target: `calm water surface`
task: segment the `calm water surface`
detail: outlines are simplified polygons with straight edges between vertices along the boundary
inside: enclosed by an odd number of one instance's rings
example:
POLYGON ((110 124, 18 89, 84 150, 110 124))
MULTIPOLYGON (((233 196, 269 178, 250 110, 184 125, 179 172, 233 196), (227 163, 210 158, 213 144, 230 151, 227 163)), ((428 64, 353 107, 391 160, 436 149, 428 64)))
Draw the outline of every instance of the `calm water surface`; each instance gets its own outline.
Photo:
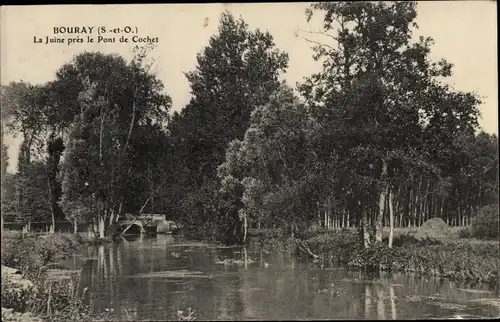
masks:
POLYGON ((266 253, 250 248, 246 250, 247 265, 244 264, 245 248, 220 248, 171 236, 160 236, 151 238, 140 238, 110 245, 89 248, 79 256, 69 260, 66 266, 82 267, 82 287, 87 287, 89 296, 97 309, 109 309, 119 318, 133 320, 177 320, 177 310, 194 309, 198 320, 276 320, 299 319, 395 319, 500 317, 500 311, 498 290, 468 286, 434 278, 420 278, 405 274, 396 274, 369 278, 357 272, 350 272, 341 267, 322 267, 316 263, 300 261, 292 256, 280 253, 266 253), (226 257, 242 261, 238 264, 225 265, 215 263, 226 257))

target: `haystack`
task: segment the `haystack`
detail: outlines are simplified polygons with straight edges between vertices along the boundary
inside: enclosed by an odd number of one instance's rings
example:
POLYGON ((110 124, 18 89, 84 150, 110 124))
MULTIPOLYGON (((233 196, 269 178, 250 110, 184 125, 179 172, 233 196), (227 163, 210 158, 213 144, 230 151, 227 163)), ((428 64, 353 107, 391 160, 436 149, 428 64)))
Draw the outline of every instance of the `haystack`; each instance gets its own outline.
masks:
POLYGON ((447 223, 440 218, 432 218, 422 224, 418 229, 417 235, 422 238, 437 238, 450 237, 451 231, 447 223))
POLYGON ((421 228, 425 229, 436 230, 447 230, 449 227, 447 223, 443 220, 440 218, 433 218, 428 220, 422 224, 421 228))

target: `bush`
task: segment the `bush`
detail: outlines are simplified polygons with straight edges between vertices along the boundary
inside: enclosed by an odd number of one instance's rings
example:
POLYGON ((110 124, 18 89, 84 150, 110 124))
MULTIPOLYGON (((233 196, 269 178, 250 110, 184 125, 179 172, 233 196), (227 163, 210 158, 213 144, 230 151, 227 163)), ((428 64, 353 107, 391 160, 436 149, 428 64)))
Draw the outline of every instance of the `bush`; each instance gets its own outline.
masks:
POLYGON ((5 266, 18 269, 23 273, 26 278, 30 279, 35 278, 43 272, 45 263, 43 259, 47 256, 43 251, 39 252, 38 246, 34 238, 23 238, 25 239, 18 238, 12 239, 3 239, 1 247, 1 263, 5 266))
POLYGON ((473 235, 471 227, 463 227, 465 228, 461 228, 458 232, 458 237, 461 238, 473 238, 473 235))
POLYGON ((2 238, 1 253, 1 263, 5 266, 18 269, 23 272, 24 276, 28 279, 37 279, 44 271, 46 265, 54 261, 57 256, 65 256, 77 250, 81 242, 80 237, 69 234, 55 234, 41 237, 29 236, 14 238, 2 238))
MULTIPOLYGON (((394 237, 393 242, 393 246, 396 247, 401 247, 407 245, 415 245, 424 247, 432 245, 439 245, 443 243, 440 240, 431 238, 428 235, 424 238, 419 238, 411 234, 402 234, 394 237)), ((388 244, 388 238, 384 238, 383 240, 383 244, 388 244)))
POLYGON ((492 204, 480 208, 477 215, 473 220, 472 224, 470 228, 470 235, 475 238, 482 239, 499 239, 499 204, 492 204))
POLYGON ((313 253, 318 254, 322 254, 326 258, 334 259, 333 258, 342 260, 347 258, 354 252, 362 246, 356 233, 350 232, 331 232, 317 235, 307 240, 307 245, 309 245, 313 253))

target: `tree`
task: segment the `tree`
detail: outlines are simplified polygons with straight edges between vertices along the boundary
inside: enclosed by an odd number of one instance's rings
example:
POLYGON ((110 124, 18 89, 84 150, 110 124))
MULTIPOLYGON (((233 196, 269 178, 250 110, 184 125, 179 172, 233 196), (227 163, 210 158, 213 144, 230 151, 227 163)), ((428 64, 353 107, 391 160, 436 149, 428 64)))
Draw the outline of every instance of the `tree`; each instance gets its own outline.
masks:
MULTIPOLYGON (((173 162, 176 166, 171 172, 180 175, 172 180, 174 186, 183 186, 181 194, 171 190, 171 200, 178 198, 179 212, 183 214, 185 225, 189 225, 188 214, 197 217, 192 225, 200 227, 207 215, 206 210, 194 205, 201 204, 213 204, 215 196, 205 193, 209 187, 217 187, 216 168, 224 161, 225 151, 230 141, 237 138, 242 139, 249 123, 251 111, 256 107, 266 104, 271 93, 279 87, 279 74, 288 67, 288 55, 275 48, 272 36, 259 30, 251 31, 248 26, 242 19, 236 20, 227 10, 221 16, 218 34, 211 37, 208 45, 197 57, 198 64, 195 70, 186 74, 191 86, 192 100, 173 121, 170 127, 172 148, 178 159, 173 162)), ((223 209, 219 211, 210 211, 209 221, 214 222, 223 209)), ((220 235, 221 240, 226 235, 220 235)))
POLYGON ((242 202, 242 206, 232 205, 237 210, 241 208, 239 213, 244 221, 244 239, 245 241, 249 218, 260 220, 271 216, 278 219, 291 228, 290 233, 299 232, 298 226, 309 223, 317 218, 310 215, 315 207, 317 196, 315 186, 318 179, 315 175, 314 170, 315 156, 313 152, 314 141, 317 128, 315 120, 310 117, 305 106, 298 101, 291 88, 283 84, 280 89, 273 94, 266 105, 258 107, 252 112, 250 125, 246 132, 243 142, 237 139, 231 142, 226 154, 226 161, 219 168, 219 176, 222 182, 222 190, 226 195, 233 196, 229 200, 235 202, 242 202))
MULTIPOLYGON (((47 170, 43 165, 44 155, 45 135, 49 126, 48 113, 50 109, 48 90, 44 85, 34 86, 25 82, 13 82, 2 88, 2 103, 5 113, 2 118, 2 133, 4 121, 9 132, 15 135, 21 134, 23 139, 21 144, 17 167, 17 173, 13 178, 12 184, 14 185, 15 193, 8 196, 14 200, 5 201, 10 205, 5 209, 16 212, 15 219, 27 223, 35 220, 44 221, 52 217, 52 222, 56 221, 53 212, 51 217, 45 210, 50 201, 55 190, 49 187, 50 181, 47 170)), ((53 209, 57 209, 56 200, 52 204, 53 209)), ((54 179, 51 185, 56 186, 54 179)))
MULTIPOLYGON (((436 175, 436 164, 429 154, 437 148, 437 134, 431 130, 437 128, 442 116, 449 126, 442 129, 440 139, 444 139, 445 149, 453 149, 449 142, 458 132, 463 133, 473 132, 477 126, 479 100, 473 94, 454 91, 439 80, 444 77, 450 77, 452 65, 444 60, 432 62, 429 57, 433 39, 421 37, 418 42, 411 43, 412 29, 418 27, 414 21, 417 15, 415 2, 359 2, 314 3, 307 11, 307 20, 311 19, 314 13, 324 12, 322 38, 318 41, 305 38, 316 45, 314 59, 323 61, 324 69, 311 77, 298 87, 311 105, 315 115, 323 124, 322 146, 337 152, 341 160, 355 160, 356 164, 347 171, 335 172, 344 176, 331 179, 350 182, 364 185, 349 192, 354 196, 354 191, 369 191, 369 196, 360 194, 355 197, 363 233, 363 240, 367 247, 370 241, 367 223, 371 223, 376 241, 382 242, 382 227, 388 201, 394 202, 394 194, 403 189, 403 184, 411 190, 415 179, 422 182, 424 176, 436 175), (448 114, 439 114, 446 108, 448 114), (410 178, 413 184, 405 185, 410 178)), ((421 213, 416 207, 417 215, 421 213)))
MULTIPOLYGON (((64 215, 58 205, 61 192, 60 183, 57 179, 58 175, 58 166, 64 146, 60 136, 66 124, 57 117, 59 112, 57 103, 54 99, 54 91, 50 83, 36 86, 23 82, 13 82, 3 88, 2 96, 7 114, 7 127, 10 133, 16 135, 21 134, 23 139, 21 146, 21 152, 18 162, 18 169, 19 177, 27 177, 23 172, 25 166, 29 166, 33 161, 42 162, 46 161, 46 169, 47 183, 43 186, 48 187, 51 202, 53 227, 55 220, 64 219, 64 215)), ((18 196, 22 199, 23 192, 19 191, 18 196)), ((23 188, 18 185, 19 190, 23 188)))
POLYGON ((122 210, 126 191, 130 181, 134 157, 133 140, 141 138, 134 135, 138 128, 146 124, 157 124, 161 127, 166 122, 171 102, 170 98, 162 93, 163 85, 149 70, 149 66, 144 64, 147 50, 138 48, 135 58, 129 63, 117 55, 106 55, 99 53, 84 53, 76 56, 71 63, 62 67, 58 77, 63 80, 74 78, 80 89, 78 97, 68 96, 70 106, 76 100, 81 110, 71 125, 63 168, 63 203, 68 211, 75 202, 81 209, 88 209, 90 201, 93 208, 92 217, 86 220, 97 225, 99 238, 104 238, 109 227, 114 224, 122 210))

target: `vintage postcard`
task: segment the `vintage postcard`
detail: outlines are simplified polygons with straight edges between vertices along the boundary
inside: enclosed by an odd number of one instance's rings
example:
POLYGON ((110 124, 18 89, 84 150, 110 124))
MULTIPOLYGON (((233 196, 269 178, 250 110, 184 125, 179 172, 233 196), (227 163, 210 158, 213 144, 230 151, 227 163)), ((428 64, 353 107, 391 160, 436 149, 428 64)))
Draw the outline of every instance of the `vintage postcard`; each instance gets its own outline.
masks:
POLYGON ((497 9, 495 1, 337 1, 331 2, 2 6, 0 19, 1 129, 1 229, 2 321, 81 321, 431 319, 500 318, 498 242, 499 236, 497 9))

